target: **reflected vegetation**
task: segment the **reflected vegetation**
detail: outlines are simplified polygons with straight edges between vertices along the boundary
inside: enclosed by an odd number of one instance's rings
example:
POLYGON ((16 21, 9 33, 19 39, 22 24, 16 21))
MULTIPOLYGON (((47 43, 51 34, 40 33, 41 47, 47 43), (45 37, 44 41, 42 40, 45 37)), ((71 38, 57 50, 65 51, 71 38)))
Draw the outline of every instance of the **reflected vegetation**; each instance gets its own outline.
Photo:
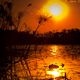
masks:
MULTIPOLYGON (((29 54, 25 57, 25 61, 23 58, 22 61, 17 59, 21 58, 20 57, 19 55, 18 58, 15 57, 16 61, 17 60, 17 64, 16 62, 14 66, 13 64, 12 70, 13 74, 12 74, 14 78, 21 80, 26 80, 24 79, 31 80, 29 79, 33 80, 37 80, 36 79, 40 80, 43 79, 41 80, 45 79, 46 80, 50 78, 54 78, 52 77, 54 76, 47 74, 47 72, 49 69, 49 65, 54 64, 59 66, 59 70, 62 69, 63 69, 63 72, 66 72, 66 75, 68 79, 73 80, 79 80, 80 78, 80 63, 79 65, 80 61, 80 46, 78 45, 31 45, 30 47, 29 54)), ((17 51, 18 49, 20 54, 20 48, 22 51, 24 55, 25 46, 26 48, 27 50, 28 46, 27 48, 26 45, 24 46, 23 47, 21 46, 14 46, 10 47, 14 50, 17 47, 17 51)), ((7 71, 7 72, 9 76, 10 71, 9 73, 10 70, 7 71)), ((60 75, 62 74, 60 74, 56 72, 55 72, 56 74, 60 75)), ((8 76, 7 76, 8 78, 10 77, 8 76)), ((53 72, 52 74, 54 74, 53 72)), ((7 48, 8 50, 8 47, 7 48)))
MULTIPOLYGON (((47 33, 44 33, 44 34, 39 34, 37 32, 39 27, 42 25, 42 23, 46 22, 48 19, 52 17, 40 16, 38 20, 38 25, 36 26, 36 29, 34 31, 32 31, 29 29, 29 26, 25 24, 21 26, 26 28, 24 28, 25 32, 24 31, 20 30, 20 32, 19 32, 19 29, 20 29, 20 24, 23 17, 24 16, 22 11, 18 13, 18 14, 15 20, 13 20, 13 15, 12 15, 12 7, 13 7, 13 5, 12 2, 4 2, 4 4, 1 3, 0 5, 0 80, 52 80, 54 78, 56 80, 56 77, 60 77, 58 80, 60 80, 60 78, 64 77, 62 75, 66 76, 68 78, 68 80, 80 80, 80 45, 59 45, 59 44, 80 44, 80 29, 68 29, 68 30, 64 30, 60 32, 54 32, 54 31, 51 31, 47 33), (58 44, 58 45, 49 45, 50 44, 58 44), (32 45, 32 44, 36 44, 36 45, 32 45), (44 45, 40 45, 40 44, 44 44, 44 45), (48 44, 48 45, 45 45, 45 44, 48 44), (63 73, 66 73, 66 74, 63 74, 63 73), (56 70, 54 68, 56 68, 56 70)), ((27 5, 27 7, 31 7, 33 5, 31 3, 27 5)), ((61 79, 61 80, 63 80, 63 79, 61 79)))

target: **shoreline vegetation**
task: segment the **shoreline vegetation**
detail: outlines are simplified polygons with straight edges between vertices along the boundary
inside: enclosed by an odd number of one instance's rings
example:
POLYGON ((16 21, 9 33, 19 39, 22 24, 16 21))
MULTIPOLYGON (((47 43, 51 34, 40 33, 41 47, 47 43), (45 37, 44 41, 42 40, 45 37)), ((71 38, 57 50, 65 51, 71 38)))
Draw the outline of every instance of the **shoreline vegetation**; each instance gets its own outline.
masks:
MULTIPOLYGON (((20 24, 22 20, 22 18, 24 15, 24 13, 22 11, 18 13, 18 14, 15 20, 14 21, 14 17, 12 13, 13 4, 12 2, 7 1, 2 4, 1 2, 0 5, 0 80, 19 80, 18 77, 17 73, 16 72, 16 64, 20 62, 22 66, 25 71, 26 74, 27 72, 26 73, 27 69, 29 73, 31 78, 32 78, 32 75, 31 75, 29 67, 26 58, 27 60, 30 54, 31 56, 30 51, 31 45, 42 45, 46 44, 45 45, 49 44, 53 45, 51 44, 78 44, 79 46, 80 42, 80 29, 72 29, 66 30, 66 29, 61 31, 61 32, 50 31, 46 33, 42 34, 39 34, 37 33, 38 29, 42 23, 46 22, 50 17, 40 16, 39 15, 38 21, 38 25, 34 31, 31 31, 29 26, 27 24, 23 25, 22 24, 22 28, 24 25, 26 29, 25 32, 19 32, 18 29, 20 28, 20 24), (26 47, 21 51, 16 49, 16 45, 26 45, 26 47), (12 46, 15 45, 14 47, 12 46)), ((31 3, 27 5, 27 7, 31 7, 32 5, 32 3, 31 3)), ((34 47, 35 51, 35 54, 37 54, 36 49, 37 51, 36 47, 34 47)), ((76 54, 71 54, 71 56, 74 55, 76 54)), ((41 47, 40 51, 40 53, 42 49, 41 47)), ((26 78, 28 79, 28 75, 26 78)), ((32 80, 34 79, 29 79, 32 80)), ((78 54, 79 56, 79 53, 78 54)))
MULTIPOLYGON (((19 32, 18 29, 20 28, 20 24, 24 15, 24 11, 23 13, 22 11, 18 13, 16 18, 14 21, 14 17, 12 13, 13 11, 13 2, 6 1, 6 2, 3 3, 5 4, 0 3, 0 43, 1 47, 3 45, 10 45, 21 44, 19 45, 26 44, 80 44, 80 29, 76 29, 75 27, 75 29, 71 29, 67 30, 66 29, 61 31, 61 32, 50 31, 46 33, 42 34, 38 34, 37 32, 40 26, 41 25, 47 21, 48 21, 49 17, 50 19, 51 17, 52 16, 48 17, 42 15, 41 17, 40 15, 38 19, 37 22, 38 20, 38 25, 37 25, 35 30, 33 31, 31 31, 30 27, 25 23, 26 24, 21 26, 25 27, 23 26, 27 27, 26 28, 25 32, 19 32)), ((32 3, 29 3, 27 6, 27 8, 30 7, 32 7, 32 3)))
POLYGON ((0 44, 5 45, 11 45, 15 44, 18 45, 33 44, 37 45, 37 44, 41 45, 39 44, 80 44, 80 30, 78 29, 63 30, 62 32, 51 32, 51 31, 44 34, 35 34, 34 36, 34 32, 32 33, 28 32, 30 31, 24 32, 19 32, 15 30, 4 30, 0 29, 0 44))

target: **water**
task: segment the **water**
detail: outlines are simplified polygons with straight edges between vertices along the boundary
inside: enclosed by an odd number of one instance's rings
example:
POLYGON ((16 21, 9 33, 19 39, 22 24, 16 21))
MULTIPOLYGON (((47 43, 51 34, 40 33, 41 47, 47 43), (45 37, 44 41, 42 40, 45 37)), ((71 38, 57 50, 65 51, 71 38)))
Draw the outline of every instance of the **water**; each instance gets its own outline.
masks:
MULTIPOLYGON (((59 66, 62 64, 64 64, 64 69, 66 73, 68 78, 72 80, 80 80, 80 45, 32 45, 31 44, 29 53, 27 57, 29 59, 24 60, 23 58, 22 62, 18 61, 20 62, 16 63, 16 69, 15 67, 16 71, 16 74, 19 78, 21 80, 26 80, 26 78, 29 80, 30 76, 35 80, 38 79, 48 78, 52 76, 47 75, 46 71, 48 70, 48 66, 51 64, 55 64, 59 66), (29 65, 26 65, 27 64, 29 65), (23 65, 25 66, 22 66, 23 65)), ((22 46, 17 46, 16 45, 17 49, 21 49, 23 48, 24 50, 25 46, 24 47, 22 46)), ((29 46, 25 47, 28 48, 28 47, 29 46)), ((24 51, 23 52, 24 54, 24 51)))

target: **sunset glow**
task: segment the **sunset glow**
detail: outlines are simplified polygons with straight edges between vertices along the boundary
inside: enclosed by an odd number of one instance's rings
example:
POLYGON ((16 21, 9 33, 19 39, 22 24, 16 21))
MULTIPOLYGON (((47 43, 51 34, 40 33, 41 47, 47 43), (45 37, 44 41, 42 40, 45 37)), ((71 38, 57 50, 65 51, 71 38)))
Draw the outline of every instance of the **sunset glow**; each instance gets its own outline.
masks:
POLYGON ((67 4, 61 1, 53 1, 51 0, 43 6, 42 10, 43 14, 47 15, 46 14, 49 16, 52 16, 54 20, 59 21, 63 20, 64 18, 68 16, 69 12, 69 8, 67 4))
POLYGON ((80 80, 80 0, 0 0, 0 80, 80 80))

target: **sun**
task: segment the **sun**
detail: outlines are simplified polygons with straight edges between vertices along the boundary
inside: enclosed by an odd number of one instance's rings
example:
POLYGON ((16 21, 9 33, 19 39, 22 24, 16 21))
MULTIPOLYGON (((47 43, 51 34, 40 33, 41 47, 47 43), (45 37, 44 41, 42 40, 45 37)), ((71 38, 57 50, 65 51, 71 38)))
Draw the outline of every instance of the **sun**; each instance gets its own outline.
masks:
POLYGON ((59 21, 60 21, 67 17, 69 13, 69 6, 67 5, 68 4, 61 1, 53 1, 51 0, 45 4, 42 9, 42 13, 45 15, 52 16, 54 20, 59 21))
POLYGON ((59 16, 62 12, 63 9, 61 5, 57 4, 55 4, 49 7, 49 12, 55 16, 59 16))

